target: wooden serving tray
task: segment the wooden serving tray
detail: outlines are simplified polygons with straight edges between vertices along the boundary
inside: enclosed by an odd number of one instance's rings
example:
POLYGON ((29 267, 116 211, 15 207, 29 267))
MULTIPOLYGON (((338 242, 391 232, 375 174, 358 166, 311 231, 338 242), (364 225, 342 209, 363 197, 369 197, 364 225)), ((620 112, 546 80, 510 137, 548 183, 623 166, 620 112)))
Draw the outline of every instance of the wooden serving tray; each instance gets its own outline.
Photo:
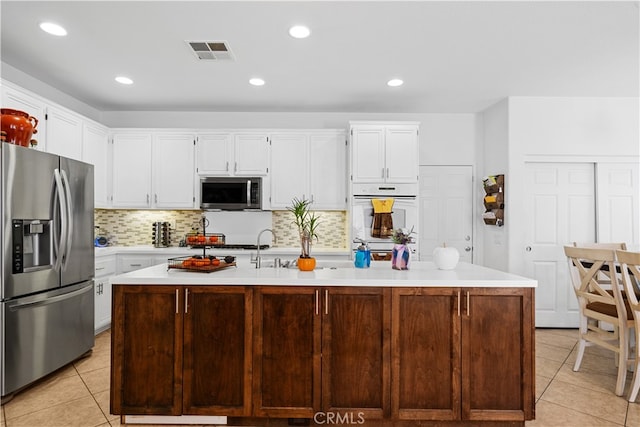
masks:
POLYGON ((219 265, 213 265, 209 264, 205 265, 192 265, 189 263, 185 263, 185 261, 193 261, 193 257, 179 257, 177 258, 172 258, 168 259, 168 269, 178 269, 187 271, 200 272, 211 272, 216 271, 230 267, 236 267, 236 262, 227 263, 222 259, 219 260, 221 261, 219 265))

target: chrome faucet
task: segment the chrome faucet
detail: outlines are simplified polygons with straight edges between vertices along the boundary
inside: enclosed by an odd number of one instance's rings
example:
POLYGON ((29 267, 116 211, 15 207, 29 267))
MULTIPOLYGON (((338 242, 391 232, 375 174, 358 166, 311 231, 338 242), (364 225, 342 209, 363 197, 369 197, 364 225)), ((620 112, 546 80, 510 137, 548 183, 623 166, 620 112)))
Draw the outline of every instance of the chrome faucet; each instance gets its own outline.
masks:
POLYGON ((264 229, 259 232, 259 233, 257 237, 257 253, 255 258, 251 258, 250 262, 256 264, 256 268, 261 268, 260 243, 261 236, 264 232, 269 231, 273 235, 273 239, 274 241, 278 240, 276 235, 272 229, 264 229))

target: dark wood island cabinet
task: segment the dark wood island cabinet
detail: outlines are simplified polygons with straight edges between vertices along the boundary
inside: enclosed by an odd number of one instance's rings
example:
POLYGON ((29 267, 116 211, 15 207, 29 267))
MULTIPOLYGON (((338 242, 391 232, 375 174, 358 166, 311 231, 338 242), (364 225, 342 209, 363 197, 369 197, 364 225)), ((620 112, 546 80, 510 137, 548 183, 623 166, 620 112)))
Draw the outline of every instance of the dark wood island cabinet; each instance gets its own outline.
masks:
POLYGON ((534 329, 534 287, 358 286, 330 286, 241 284, 232 283, 215 285, 113 284, 111 412, 125 416, 152 415, 182 417, 187 423, 190 416, 224 416, 230 425, 274 426, 305 423, 309 425, 356 424, 375 426, 455 426, 522 425, 535 416, 534 329))

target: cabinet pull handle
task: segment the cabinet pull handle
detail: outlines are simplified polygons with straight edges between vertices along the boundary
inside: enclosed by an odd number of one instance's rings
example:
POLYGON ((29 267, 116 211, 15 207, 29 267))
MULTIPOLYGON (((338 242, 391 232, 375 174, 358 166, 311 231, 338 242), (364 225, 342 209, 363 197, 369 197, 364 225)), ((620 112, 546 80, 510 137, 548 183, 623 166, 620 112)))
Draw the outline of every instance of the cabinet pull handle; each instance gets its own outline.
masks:
POLYGON ((457 314, 459 318, 461 314, 460 309, 461 311, 461 293, 459 290, 457 293, 457 314))
POLYGON ((466 309, 467 315, 469 318, 470 314, 470 292, 467 292, 466 297, 466 309))
POLYGON ((134 263, 130 264, 130 266, 135 267, 140 267, 143 265, 139 263, 133 264, 134 263))
POLYGON ((315 314, 318 315, 319 313, 319 290, 316 289, 315 292, 315 314))
POLYGON ((188 298, 189 292, 188 288, 185 288, 185 298, 184 313, 187 314, 188 314, 188 298))
POLYGON ((158 197, 156 192, 154 196, 155 201, 156 205, 158 202, 158 197))
POLYGON ((238 172, 237 171, 237 162, 234 162, 234 173, 238 172))
POLYGON ((386 178, 389 178, 389 168, 386 168, 386 178))
POLYGON ((96 267, 95 270, 98 271, 103 270, 106 268, 104 267, 96 267))
POLYGON ((382 168, 382 178, 386 177, 385 176, 385 168, 382 168))
POLYGON ((328 315, 328 291, 329 290, 325 289, 325 315, 328 315))
POLYGON ((150 197, 148 193, 146 196, 146 202, 148 206, 150 202, 150 197))
POLYGON ((175 313, 178 314, 179 314, 179 289, 176 289, 175 292, 175 300, 176 304, 175 313))
POLYGON ((229 163, 227 160, 226 165, 226 170, 228 173, 229 169, 229 163))

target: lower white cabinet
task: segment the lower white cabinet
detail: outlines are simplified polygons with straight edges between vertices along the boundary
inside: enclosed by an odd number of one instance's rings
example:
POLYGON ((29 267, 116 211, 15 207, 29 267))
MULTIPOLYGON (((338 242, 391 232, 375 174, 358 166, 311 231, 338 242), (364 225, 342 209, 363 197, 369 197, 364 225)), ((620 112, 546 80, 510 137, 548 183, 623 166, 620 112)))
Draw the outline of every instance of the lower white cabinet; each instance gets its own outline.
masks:
POLYGON ((133 271, 144 268, 149 267, 153 265, 154 257, 150 255, 129 255, 117 254, 117 274, 121 274, 133 271))
POLYGON ((95 318, 94 327, 96 334, 109 328, 111 323, 111 304, 112 296, 110 279, 116 272, 116 259, 115 255, 96 257, 95 262, 95 268, 94 287, 95 297, 94 301, 95 307, 95 318))

